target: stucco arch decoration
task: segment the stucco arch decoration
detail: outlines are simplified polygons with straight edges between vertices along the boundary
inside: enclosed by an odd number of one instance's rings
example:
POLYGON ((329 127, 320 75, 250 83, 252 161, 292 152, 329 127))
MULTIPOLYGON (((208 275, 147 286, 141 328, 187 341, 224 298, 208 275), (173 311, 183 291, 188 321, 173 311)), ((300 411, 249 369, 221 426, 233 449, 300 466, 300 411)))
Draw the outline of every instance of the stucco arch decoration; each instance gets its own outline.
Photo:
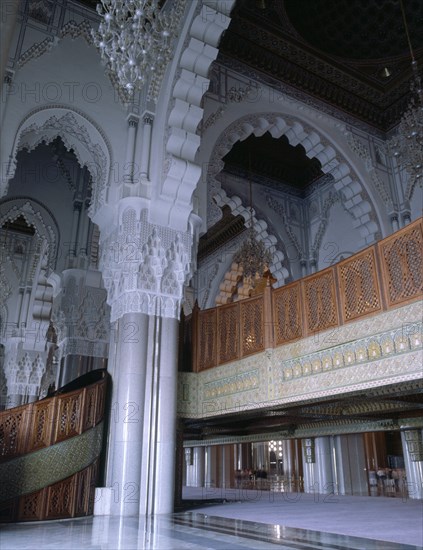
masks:
POLYGON ((178 76, 172 90, 173 106, 167 119, 167 130, 166 153, 171 156, 163 182, 159 199, 152 210, 155 223, 167 224, 178 230, 186 230, 187 222, 193 209, 192 197, 201 176, 201 167, 195 159, 200 145, 200 137, 196 132, 203 115, 202 98, 208 88, 209 80, 209 70, 218 53, 218 45, 222 34, 230 22, 230 13, 236 0, 202 0, 201 8, 192 21, 184 49, 178 64, 178 76))
POLYGON ((37 201, 29 197, 14 197, 0 201, 0 228, 7 222, 12 222, 18 218, 23 217, 28 225, 33 227, 36 235, 43 243, 47 256, 47 261, 45 267, 46 276, 50 276, 55 268, 60 242, 60 234, 58 225, 53 215, 47 208, 37 201))
MULTIPOLYGON (((51 106, 38 108, 25 117, 19 126, 14 141, 7 173, 7 182, 13 177, 16 169, 16 157, 18 152, 23 149, 30 151, 34 149, 42 142, 49 143, 59 136, 68 150, 72 149, 81 167, 88 167, 92 180, 92 197, 89 214, 92 218, 106 202, 110 170, 112 158, 110 145, 105 135, 95 122, 79 110, 71 109, 65 105, 55 105, 51 106)), ((2 195, 7 194, 7 184, 6 185, 2 195)))
POLYGON ((292 146, 300 144, 304 147, 306 154, 310 159, 317 158, 321 163, 323 173, 332 175, 334 188, 342 194, 345 208, 354 216, 354 222, 362 237, 362 242, 357 245, 361 247, 374 242, 378 226, 374 220, 373 209, 366 192, 358 178, 341 152, 337 151, 334 145, 320 135, 316 129, 293 117, 277 113, 258 113, 244 116, 229 125, 220 136, 213 149, 208 167, 208 228, 221 218, 221 206, 228 204, 232 210, 235 205, 222 190, 217 176, 223 168, 224 164, 222 160, 236 142, 245 140, 252 134, 259 137, 268 131, 275 139, 285 135, 292 146))

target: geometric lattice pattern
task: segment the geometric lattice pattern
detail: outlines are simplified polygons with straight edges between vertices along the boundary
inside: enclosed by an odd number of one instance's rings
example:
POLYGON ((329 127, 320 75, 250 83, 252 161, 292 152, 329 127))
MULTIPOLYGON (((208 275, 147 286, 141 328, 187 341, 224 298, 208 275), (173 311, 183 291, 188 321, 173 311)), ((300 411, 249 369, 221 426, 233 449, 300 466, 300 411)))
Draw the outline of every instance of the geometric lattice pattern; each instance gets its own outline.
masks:
POLYGON ((64 397, 59 396, 58 415, 58 420, 56 424, 57 430, 56 436, 54 441, 57 442, 73 436, 79 434, 81 431, 82 407, 83 396, 82 392, 77 392, 73 395, 64 397))
MULTIPOLYGON (((322 331, 332 330, 331 335, 325 335, 326 342, 331 345, 336 328, 374 313, 380 313, 408 301, 416 301, 423 295, 423 251, 422 222, 418 221, 402 229, 393 235, 332 267, 275 290, 270 288, 252 298, 202 311, 193 311, 192 321, 196 329, 193 333, 192 347, 195 351, 193 359, 193 371, 200 372, 270 348, 274 348, 312 335, 317 339, 322 331)), ((292 373, 316 372, 331 368, 325 358, 313 365, 303 365, 292 373)), ((380 350, 371 349, 372 358, 376 358, 380 350)), ((340 366, 343 360, 335 358, 334 366, 340 366)), ((353 361, 353 356, 345 358, 346 363, 353 361)), ((359 349, 358 356, 362 355, 359 349)))
POLYGON ((30 416, 29 433, 29 440, 26 448, 26 452, 31 452, 49 446, 51 442, 51 424, 53 420, 54 408, 54 402, 50 399, 42 400, 33 404, 30 416))
POLYGON ((198 371, 200 371, 216 366, 217 362, 216 337, 216 309, 211 309, 213 310, 200 311, 198 317, 198 331, 197 336, 198 340, 197 361, 198 371))
POLYGON ((239 302, 241 311, 240 312, 242 335, 242 357, 253 353, 257 353, 264 350, 264 324, 263 301, 261 297, 249 300, 239 302))
POLYGON ((338 264, 337 269, 342 307, 342 316, 344 321, 348 321, 364 315, 381 310, 381 302, 377 278, 374 249, 370 248, 338 264))
POLYGON ((423 250, 422 223, 418 224, 414 224, 408 229, 403 230, 400 234, 395 234, 378 244, 385 284, 385 293, 388 306, 399 304, 412 299, 423 291, 423 250))
POLYGON ((32 493, 66 478, 87 467, 98 458, 101 450, 102 440, 103 424, 102 423, 78 436, 77 436, 40 450, 0 463, 0 478, 2 482, 2 490, 0 496, 0 501, 16 498, 24 494, 32 493))
POLYGON ((57 519, 67 517, 76 517, 90 515, 93 510, 94 490, 97 480, 98 466, 97 468, 98 460, 86 468, 76 473, 72 476, 50 486, 35 492, 23 495, 19 498, 17 507, 14 500, 2 504, 5 509, 10 505, 10 512, 9 517, 2 516, 0 521, 27 521, 57 519))
POLYGON ((307 328, 309 333, 313 333, 319 331, 327 329, 338 324, 338 319, 336 301, 334 277, 334 271, 332 267, 302 281, 304 288, 305 307, 307 328))
POLYGON ((235 360, 239 358, 239 304, 229 304, 218 308, 217 313, 217 322, 219 350, 218 349, 219 364, 235 360))
POLYGON ((20 452, 19 445, 22 445, 22 441, 19 435, 23 432, 24 420, 24 407, 19 407, 9 414, 0 416, 0 457, 11 456, 17 455, 20 452))
POLYGON ((273 292, 273 308, 275 323, 275 345, 280 345, 291 340, 299 338, 303 335, 300 296, 300 283, 295 283, 280 288, 273 292))

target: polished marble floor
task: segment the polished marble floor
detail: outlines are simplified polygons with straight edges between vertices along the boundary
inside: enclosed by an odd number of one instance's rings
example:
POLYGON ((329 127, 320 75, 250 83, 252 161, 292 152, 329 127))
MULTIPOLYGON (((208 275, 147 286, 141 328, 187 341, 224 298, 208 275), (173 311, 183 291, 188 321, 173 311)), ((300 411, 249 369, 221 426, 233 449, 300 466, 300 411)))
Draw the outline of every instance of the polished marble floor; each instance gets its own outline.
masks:
POLYGON ((327 495, 259 494, 255 491, 246 492, 226 491, 217 493, 199 489, 185 491, 185 497, 190 501, 190 510, 181 511, 170 516, 158 516, 154 518, 119 518, 107 516, 33 523, 9 524, 0 526, 0 550, 78 550, 82 549, 105 550, 186 550, 235 550, 250 549, 261 550, 275 548, 296 550, 422 550, 423 538, 423 501, 362 497, 339 497, 328 499, 327 495))

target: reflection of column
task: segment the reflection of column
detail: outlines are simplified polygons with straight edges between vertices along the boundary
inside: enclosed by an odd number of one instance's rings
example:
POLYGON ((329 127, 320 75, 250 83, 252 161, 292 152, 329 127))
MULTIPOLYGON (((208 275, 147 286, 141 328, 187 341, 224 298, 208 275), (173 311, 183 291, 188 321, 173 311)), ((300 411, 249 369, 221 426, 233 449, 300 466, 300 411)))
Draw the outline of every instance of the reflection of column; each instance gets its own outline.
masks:
POLYGON ((300 260, 301 272, 302 277, 305 277, 307 274, 307 264, 306 260, 300 260))
POLYGON ((153 119, 152 115, 148 114, 143 117, 143 135, 142 144, 141 163, 140 167, 141 177, 148 178, 149 172, 149 164, 151 145, 151 138, 153 119))
POLYGON ((406 487, 409 498, 416 499, 423 499, 423 449, 422 432, 420 428, 401 431, 401 437, 403 450, 407 484, 406 487))

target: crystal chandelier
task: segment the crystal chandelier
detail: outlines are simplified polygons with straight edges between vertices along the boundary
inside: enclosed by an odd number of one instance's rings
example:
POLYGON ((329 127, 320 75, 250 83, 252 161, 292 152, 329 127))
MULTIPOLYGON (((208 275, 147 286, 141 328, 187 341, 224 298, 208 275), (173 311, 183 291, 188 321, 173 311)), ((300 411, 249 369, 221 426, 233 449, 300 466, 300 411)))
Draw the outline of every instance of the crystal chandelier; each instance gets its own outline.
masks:
POLYGON ((402 0, 400 0, 401 9, 412 63, 412 78, 410 87, 411 91, 411 99, 407 109, 403 115, 396 134, 387 143, 388 147, 396 158, 399 166, 406 170, 410 178, 410 183, 413 185, 423 179, 423 95, 421 79, 418 69, 411 43, 402 0))
POLYGON ((95 46, 100 50, 102 59, 108 62, 110 68, 116 75, 121 86, 131 93, 142 88, 151 75, 162 72, 170 58, 172 41, 178 22, 178 1, 176 7, 168 10, 161 9, 159 0, 101 0, 101 4, 97 4, 97 11, 102 17, 97 33, 93 29, 92 34, 95 46))
POLYGON ((254 229, 253 222, 252 189, 251 177, 249 183, 250 205, 250 223, 248 236, 239 250, 234 256, 234 260, 238 265, 242 267, 244 279, 254 288, 256 278, 262 278, 269 266, 271 261, 271 254, 262 241, 257 240, 257 233, 254 229))

